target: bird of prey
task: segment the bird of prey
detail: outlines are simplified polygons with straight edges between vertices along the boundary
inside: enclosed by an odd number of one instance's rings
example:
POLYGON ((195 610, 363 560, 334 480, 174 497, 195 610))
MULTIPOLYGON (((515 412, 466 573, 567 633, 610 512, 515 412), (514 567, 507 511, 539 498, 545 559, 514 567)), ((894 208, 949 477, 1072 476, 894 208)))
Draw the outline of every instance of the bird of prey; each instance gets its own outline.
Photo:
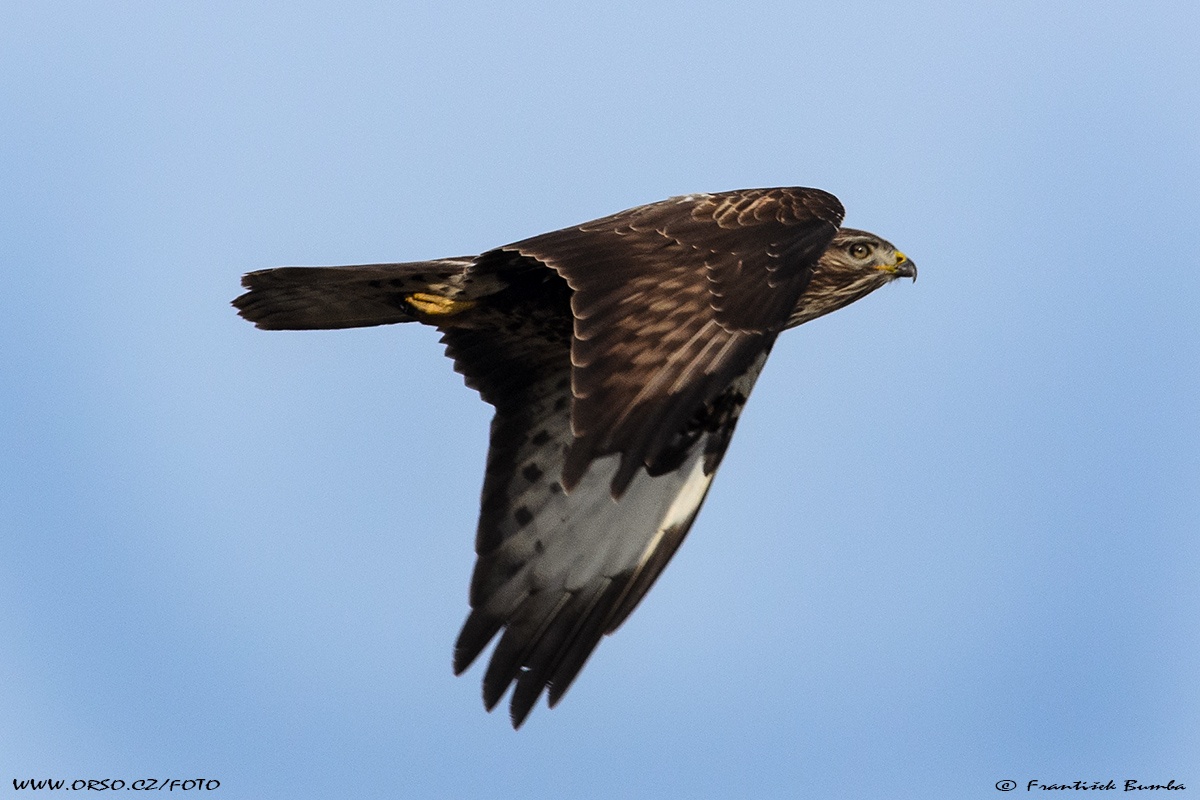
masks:
POLYGON ((871 233, 840 227, 845 210, 833 195, 812 188, 767 188, 679 196, 493 249, 480 255, 404 263, 333 267, 287 267, 251 272, 242 278, 246 292, 233 301, 242 316, 262 329, 332 329, 417 321, 437 328, 458 373, 495 409, 483 483, 469 614, 454 647, 454 671, 461 674, 499 633, 483 682, 483 702, 490 712, 512 685, 511 722, 518 728, 545 689, 551 708, 560 700, 598 643, 625 620, 657 579, 693 524, 757 376, 779 332, 841 308, 899 277, 917 278, 914 264, 891 244, 871 233))

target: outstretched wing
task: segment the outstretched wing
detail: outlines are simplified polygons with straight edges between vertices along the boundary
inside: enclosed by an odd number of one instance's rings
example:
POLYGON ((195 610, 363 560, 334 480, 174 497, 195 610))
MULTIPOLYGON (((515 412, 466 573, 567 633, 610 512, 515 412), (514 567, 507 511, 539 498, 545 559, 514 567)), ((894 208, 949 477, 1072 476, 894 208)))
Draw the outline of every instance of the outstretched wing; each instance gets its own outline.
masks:
POLYGON ((572 421, 574 437, 568 451, 563 480, 570 489, 594 459, 607 454, 621 454, 611 489, 618 497, 641 466, 652 469, 671 439, 694 412, 724 390, 782 330, 811 276, 814 265, 834 237, 844 214, 841 204, 834 196, 816 189, 781 188, 686 196, 625 211, 593 222, 524 240, 481 257, 480 267, 486 269, 489 258, 515 253, 540 261, 563 276, 574 291, 571 302, 574 319, 572 350, 572 421))
POLYGON ((506 315, 508 325, 444 328, 448 353, 471 385, 496 407, 483 494, 469 615, 455 648, 455 672, 463 671, 503 628, 484 678, 484 703, 490 710, 515 681, 511 718, 519 726, 547 686, 551 706, 562 696, 604 634, 613 631, 642 599, 689 531, 731 437, 737 418, 769 351, 842 218, 838 200, 818 190, 779 188, 677 198, 515 244, 480 256, 473 271, 522 277, 524 295, 551 298, 506 315))
POLYGON ((515 727, 521 724, 547 687, 551 707, 562 697, 604 634, 614 631, 647 592, 687 534, 705 496, 750 388, 767 356, 765 352, 697 424, 681 448, 678 467, 658 475, 639 470, 618 501, 609 489, 619 461, 614 454, 596 460, 568 495, 560 479, 571 434, 568 346, 535 337, 453 328, 443 336, 457 369, 497 408, 492 427, 476 546, 478 556, 471 584, 470 613, 455 644, 455 673, 464 671, 503 627, 483 680, 484 705, 491 710, 515 681, 510 714, 515 727))

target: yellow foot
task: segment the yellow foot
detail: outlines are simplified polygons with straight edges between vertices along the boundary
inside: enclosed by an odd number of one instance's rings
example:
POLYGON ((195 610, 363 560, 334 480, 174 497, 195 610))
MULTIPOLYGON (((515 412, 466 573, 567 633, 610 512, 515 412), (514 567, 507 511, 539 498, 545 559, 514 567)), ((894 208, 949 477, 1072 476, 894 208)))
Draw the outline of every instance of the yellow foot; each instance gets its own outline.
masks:
POLYGON ((436 295, 424 293, 414 293, 406 297, 407 303, 420 313, 431 316, 452 316, 471 309, 476 305, 475 301, 467 300, 456 300, 436 295))

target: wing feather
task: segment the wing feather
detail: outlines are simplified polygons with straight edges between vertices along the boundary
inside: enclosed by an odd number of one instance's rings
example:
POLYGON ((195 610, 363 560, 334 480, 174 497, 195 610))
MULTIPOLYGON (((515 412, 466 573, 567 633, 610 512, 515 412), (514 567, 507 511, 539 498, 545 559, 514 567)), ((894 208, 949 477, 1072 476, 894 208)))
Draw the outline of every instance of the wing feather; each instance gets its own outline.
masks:
POLYGON ((527 239, 496 251, 535 259, 561 274, 572 288, 571 307, 575 321, 572 345, 573 431, 563 477, 566 488, 574 487, 595 458, 615 452, 623 461, 613 478, 612 493, 619 498, 640 466, 656 461, 663 436, 648 434, 644 420, 657 420, 653 430, 681 425, 695 408, 704 405, 741 373, 785 325, 820 256, 835 236, 844 212, 835 197, 819 190, 794 188, 749 190, 682 197, 633 209, 578 226, 527 239))
MULTIPOLYGON (((504 393, 494 418, 477 543, 478 558, 472 584, 470 612, 455 646, 455 672, 463 672, 499 633, 483 682, 483 701, 490 710, 515 683, 510 706, 512 722, 519 727, 547 687, 552 705, 561 698, 605 633, 613 632, 644 596, 690 529, 736 421, 736 413, 700 423, 696 434, 682 441, 679 468, 653 475, 640 469, 619 501, 608 490, 620 461, 614 454, 597 459, 571 493, 564 492, 559 481, 571 437, 567 345, 518 343, 491 331, 448 330, 444 338, 458 368, 486 397, 504 393)), ((730 390, 747 393, 765 358, 765 352, 730 390)))

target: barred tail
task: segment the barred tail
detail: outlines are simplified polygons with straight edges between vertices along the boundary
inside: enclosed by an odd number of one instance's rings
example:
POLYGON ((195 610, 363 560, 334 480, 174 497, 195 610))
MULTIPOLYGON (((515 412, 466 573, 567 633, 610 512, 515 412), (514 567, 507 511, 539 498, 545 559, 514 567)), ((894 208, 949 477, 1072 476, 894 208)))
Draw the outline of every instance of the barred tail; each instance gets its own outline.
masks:
POLYGON ((470 300, 471 278, 466 275, 473 258, 452 258, 421 262, 334 267, 284 267, 251 272, 243 277, 242 284, 248 291, 232 301, 240 315, 261 329, 276 330, 332 329, 370 326, 430 319, 424 312, 441 307, 450 307, 470 300))

